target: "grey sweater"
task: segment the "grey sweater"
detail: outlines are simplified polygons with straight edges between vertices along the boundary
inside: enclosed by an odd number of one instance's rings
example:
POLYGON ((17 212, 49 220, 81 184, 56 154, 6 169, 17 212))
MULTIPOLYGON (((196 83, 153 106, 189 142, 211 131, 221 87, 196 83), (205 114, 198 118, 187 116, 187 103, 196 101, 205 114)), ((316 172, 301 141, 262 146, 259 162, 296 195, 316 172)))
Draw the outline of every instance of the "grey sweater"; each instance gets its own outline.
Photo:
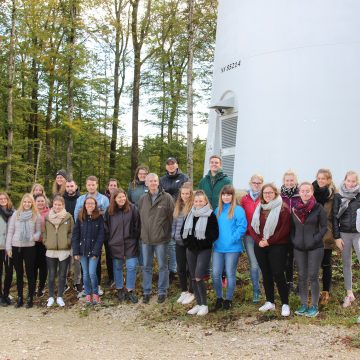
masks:
POLYGON ((35 241, 39 241, 41 233, 41 219, 40 215, 37 215, 35 220, 31 221, 30 223, 31 241, 26 242, 22 239, 20 239, 21 227, 20 221, 17 217, 17 212, 16 210, 9 220, 8 225, 8 230, 6 240, 6 250, 11 252, 12 246, 19 247, 30 247, 35 245, 35 241))

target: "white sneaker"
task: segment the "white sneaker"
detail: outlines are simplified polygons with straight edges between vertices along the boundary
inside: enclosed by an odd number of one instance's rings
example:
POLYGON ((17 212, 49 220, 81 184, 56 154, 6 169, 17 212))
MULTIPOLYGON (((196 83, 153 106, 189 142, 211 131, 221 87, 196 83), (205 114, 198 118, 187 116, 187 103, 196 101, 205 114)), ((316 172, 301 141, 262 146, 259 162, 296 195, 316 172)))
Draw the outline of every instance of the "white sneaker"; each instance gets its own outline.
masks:
POLYGON ((207 314, 208 314, 208 306, 204 305, 202 305, 201 304, 200 309, 197 313, 196 315, 199 316, 203 316, 207 314))
POLYGON ((290 309, 289 305, 285 304, 282 305, 281 315, 285 317, 291 316, 290 315, 290 309))
POLYGON ((177 303, 182 303, 188 293, 186 292, 182 292, 180 296, 177 300, 177 303))
POLYGON ((86 296, 85 291, 86 290, 83 290, 77 294, 77 298, 79 299, 86 296))
POLYGON ((99 284, 98 289, 98 295, 101 296, 105 293, 104 292, 101 288, 99 284))
POLYGON ((47 302, 47 306, 48 308, 53 306, 54 304, 54 298, 52 297, 50 297, 47 302))
POLYGON ((64 307, 65 305, 64 301, 62 297, 57 297, 56 302, 60 307, 64 307))
POLYGON ((201 307, 200 305, 195 305, 194 307, 187 312, 187 314, 194 315, 195 315, 200 311, 201 307))
POLYGON ((275 310, 275 304, 272 303, 267 301, 264 305, 259 308, 260 313, 261 312, 265 312, 271 310, 271 311, 275 310))
POLYGON ((182 302, 183 305, 186 305, 192 303, 195 299, 195 298, 194 294, 188 292, 183 301, 182 302))

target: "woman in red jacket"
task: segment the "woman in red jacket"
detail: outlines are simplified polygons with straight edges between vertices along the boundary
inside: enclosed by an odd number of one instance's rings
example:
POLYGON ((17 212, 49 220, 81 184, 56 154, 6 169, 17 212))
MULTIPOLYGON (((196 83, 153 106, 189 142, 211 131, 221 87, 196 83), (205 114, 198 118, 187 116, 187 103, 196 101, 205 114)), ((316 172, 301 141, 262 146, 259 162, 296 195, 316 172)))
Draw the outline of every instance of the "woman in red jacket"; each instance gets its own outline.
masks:
POLYGON ((288 288, 286 283, 285 272, 287 250, 290 233, 290 214, 289 207, 283 202, 278 190, 273 184, 266 184, 262 189, 260 195, 260 201, 256 208, 252 219, 250 233, 255 242, 255 254, 261 270, 262 274, 266 297, 266 303, 258 309, 262 312, 271 310, 275 310, 274 297, 274 282, 276 283, 282 304, 281 316, 290 316, 290 309, 288 303, 288 288))
POLYGON ((241 200, 241 205, 245 211, 246 216, 247 220, 247 230, 244 239, 244 243, 246 251, 248 258, 250 269, 250 276, 252 284, 253 290, 253 303, 258 303, 260 300, 260 286, 259 282, 260 276, 260 269, 254 253, 254 241, 250 233, 251 223, 253 214, 255 209, 259 202, 259 197, 260 193, 264 180, 262 176, 255 173, 251 178, 249 183, 250 187, 248 194, 244 196, 241 200))

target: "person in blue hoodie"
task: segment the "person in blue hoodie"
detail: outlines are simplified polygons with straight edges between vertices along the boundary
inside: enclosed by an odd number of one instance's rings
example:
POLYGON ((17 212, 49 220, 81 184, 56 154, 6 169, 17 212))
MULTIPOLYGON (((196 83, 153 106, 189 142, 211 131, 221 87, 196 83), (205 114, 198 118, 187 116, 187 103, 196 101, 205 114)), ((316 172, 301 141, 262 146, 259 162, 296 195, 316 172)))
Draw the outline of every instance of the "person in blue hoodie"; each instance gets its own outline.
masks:
POLYGON ((213 282, 217 297, 215 308, 217 310, 222 308, 226 310, 230 309, 232 305, 232 299, 236 284, 236 272, 240 254, 244 251, 242 239, 245 234, 247 227, 247 221, 245 212, 242 207, 236 204, 235 188, 231 185, 225 185, 220 192, 219 204, 215 211, 217 217, 219 228, 219 238, 214 242, 213 253, 213 282), (222 280, 222 272, 225 267, 227 281, 226 296, 225 300, 223 299, 222 280))

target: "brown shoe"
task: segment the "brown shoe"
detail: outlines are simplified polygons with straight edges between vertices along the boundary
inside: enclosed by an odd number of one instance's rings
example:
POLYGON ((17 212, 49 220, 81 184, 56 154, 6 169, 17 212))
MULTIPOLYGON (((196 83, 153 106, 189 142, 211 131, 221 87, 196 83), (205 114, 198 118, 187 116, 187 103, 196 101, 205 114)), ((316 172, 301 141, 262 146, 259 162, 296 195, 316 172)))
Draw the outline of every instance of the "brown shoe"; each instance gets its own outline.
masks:
POLYGON ((321 305, 325 305, 329 302, 330 296, 329 292, 327 291, 323 291, 320 293, 319 304, 321 305))

